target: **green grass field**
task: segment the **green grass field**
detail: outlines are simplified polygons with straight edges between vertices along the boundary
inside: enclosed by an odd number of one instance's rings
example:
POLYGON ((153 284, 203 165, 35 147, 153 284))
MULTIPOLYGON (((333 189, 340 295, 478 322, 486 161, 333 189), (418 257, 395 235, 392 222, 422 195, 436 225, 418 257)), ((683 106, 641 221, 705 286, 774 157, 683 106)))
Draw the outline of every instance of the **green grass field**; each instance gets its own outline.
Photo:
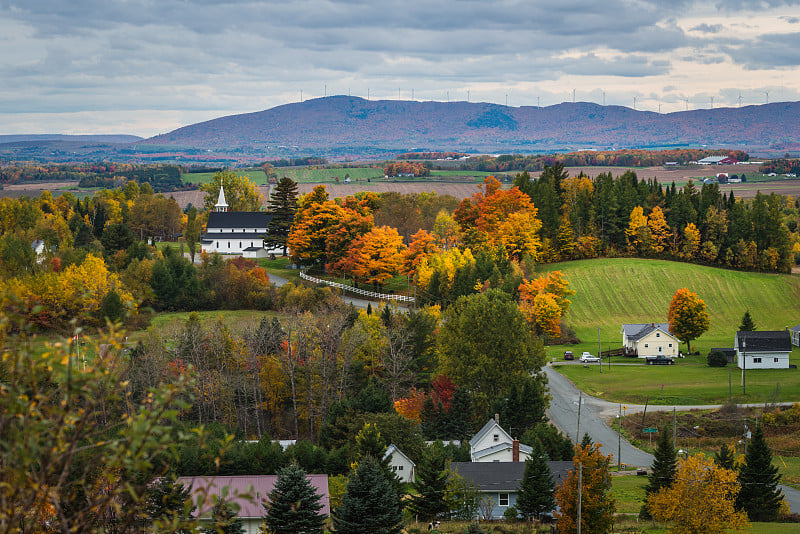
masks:
MULTIPOLYGON (((693 344, 705 355, 711 347, 732 347, 734 334, 745 311, 749 310, 760 330, 775 330, 800 324, 800 276, 741 272, 685 263, 646 259, 612 258, 559 263, 539 266, 542 273, 561 269, 576 294, 571 297, 572 304, 565 322, 574 329, 587 348, 582 345, 576 349, 597 352, 599 327, 603 350, 621 346, 621 327, 622 323, 666 322, 667 310, 676 290, 686 286, 706 302, 710 318, 710 330, 693 344)), ((552 354, 563 354, 563 347, 555 347, 552 354)))

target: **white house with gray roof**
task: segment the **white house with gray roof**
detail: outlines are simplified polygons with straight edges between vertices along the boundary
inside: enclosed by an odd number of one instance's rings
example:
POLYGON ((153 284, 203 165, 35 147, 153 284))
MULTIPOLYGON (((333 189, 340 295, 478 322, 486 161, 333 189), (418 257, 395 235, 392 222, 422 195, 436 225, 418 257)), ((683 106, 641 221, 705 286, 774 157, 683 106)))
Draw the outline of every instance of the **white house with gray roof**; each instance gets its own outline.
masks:
POLYGON ((396 476, 404 483, 413 483, 415 475, 415 463, 407 456, 395 445, 392 444, 387 447, 383 457, 384 459, 389 458, 389 466, 396 476))
POLYGON ((522 444, 517 440, 512 438, 499 424, 499 415, 489 420, 484 426, 469 442, 470 446, 470 457, 472 462, 523 462, 528 459, 532 451, 531 447, 522 444))
POLYGON ((660 356, 673 357, 678 356, 680 340, 671 333, 667 323, 637 323, 635 324, 623 324, 621 330, 623 347, 626 355, 642 358, 649 356, 660 356))
POLYGON ((738 331, 735 335, 735 345, 737 366, 746 370, 763 369, 789 369, 789 357, 792 351, 790 331, 786 330, 779 331, 738 331))

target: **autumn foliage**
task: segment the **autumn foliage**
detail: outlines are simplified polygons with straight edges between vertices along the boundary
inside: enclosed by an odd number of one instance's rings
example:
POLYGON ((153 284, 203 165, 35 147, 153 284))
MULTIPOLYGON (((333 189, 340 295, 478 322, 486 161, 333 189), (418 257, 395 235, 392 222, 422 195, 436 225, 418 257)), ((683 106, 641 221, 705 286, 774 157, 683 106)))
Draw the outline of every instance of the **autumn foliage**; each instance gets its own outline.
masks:
POLYGON ((570 534, 577 532, 578 472, 580 465, 582 471, 581 478, 582 484, 581 507, 582 533, 599 534, 611 531, 616 504, 610 491, 611 487, 609 472, 610 457, 603 455, 600 444, 596 443, 585 447, 578 445, 574 448, 573 468, 562 483, 556 490, 555 497, 558 507, 555 513, 559 533, 570 534))
POLYGON ((531 326, 539 333, 546 333, 551 336, 557 336, 561 335, 560 323, 567 312, 571 303, 567 297, 575 292, 569 289, 569 283, 559 270, 530 281, 525 280, 519 285, 520 299, 520 308, 531 326))
POLYGON ((685 287, 676 291, 668 310, 669 330, 688 345, 708 330, 710 322, 705 302, 685 287))
POLYGON ((671 532, 677 534, 719 534, 727 532, 744 532, 749 526, 746 513, 735 509, 735 501, 740 489, 736 472, 716 465, 714 461, 698 454, 678 461, 676 479, 672 484, 649 496, 648 501, 649 511, 656 520, 668 522, 672 525, 671 532))

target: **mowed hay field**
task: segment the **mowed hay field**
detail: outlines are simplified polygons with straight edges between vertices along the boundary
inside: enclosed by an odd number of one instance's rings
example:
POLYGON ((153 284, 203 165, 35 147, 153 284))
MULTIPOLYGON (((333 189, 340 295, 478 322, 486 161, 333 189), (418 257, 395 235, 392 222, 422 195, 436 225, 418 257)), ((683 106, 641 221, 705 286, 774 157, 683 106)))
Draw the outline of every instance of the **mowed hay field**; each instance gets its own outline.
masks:
POLYGON ((745 311, 749 310, 760 330, 775 330, 800 324, 800 277, 793 275, 742 272, 692 264, 659 260, 624 258, 613 258, 567 262, 539 266, 542 273, 560 269, 570 283, 570 288, 576 291, 566 321, 583 340, 594 340, 596 346, 598 326, 602 339, 621 345, 620 329, 623 323, 666 322, 668 307, 676 290, 685 287, 699 295, 706 303, 710 318, 710 329, 697 342, 700 349, 704 346, 732 346, 734 333, 745 311))

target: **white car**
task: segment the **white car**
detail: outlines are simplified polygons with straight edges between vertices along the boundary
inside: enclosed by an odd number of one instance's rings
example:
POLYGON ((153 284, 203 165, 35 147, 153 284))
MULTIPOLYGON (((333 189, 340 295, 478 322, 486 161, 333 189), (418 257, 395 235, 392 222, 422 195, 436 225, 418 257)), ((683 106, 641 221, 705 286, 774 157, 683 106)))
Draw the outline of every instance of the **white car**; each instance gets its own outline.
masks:
POLYGON ((583 352, 580 358, 579 359, 580 362, 587 363, 596 363, 601 361, 599 357, 594 356, 590 353, 588 352, 583 352))

